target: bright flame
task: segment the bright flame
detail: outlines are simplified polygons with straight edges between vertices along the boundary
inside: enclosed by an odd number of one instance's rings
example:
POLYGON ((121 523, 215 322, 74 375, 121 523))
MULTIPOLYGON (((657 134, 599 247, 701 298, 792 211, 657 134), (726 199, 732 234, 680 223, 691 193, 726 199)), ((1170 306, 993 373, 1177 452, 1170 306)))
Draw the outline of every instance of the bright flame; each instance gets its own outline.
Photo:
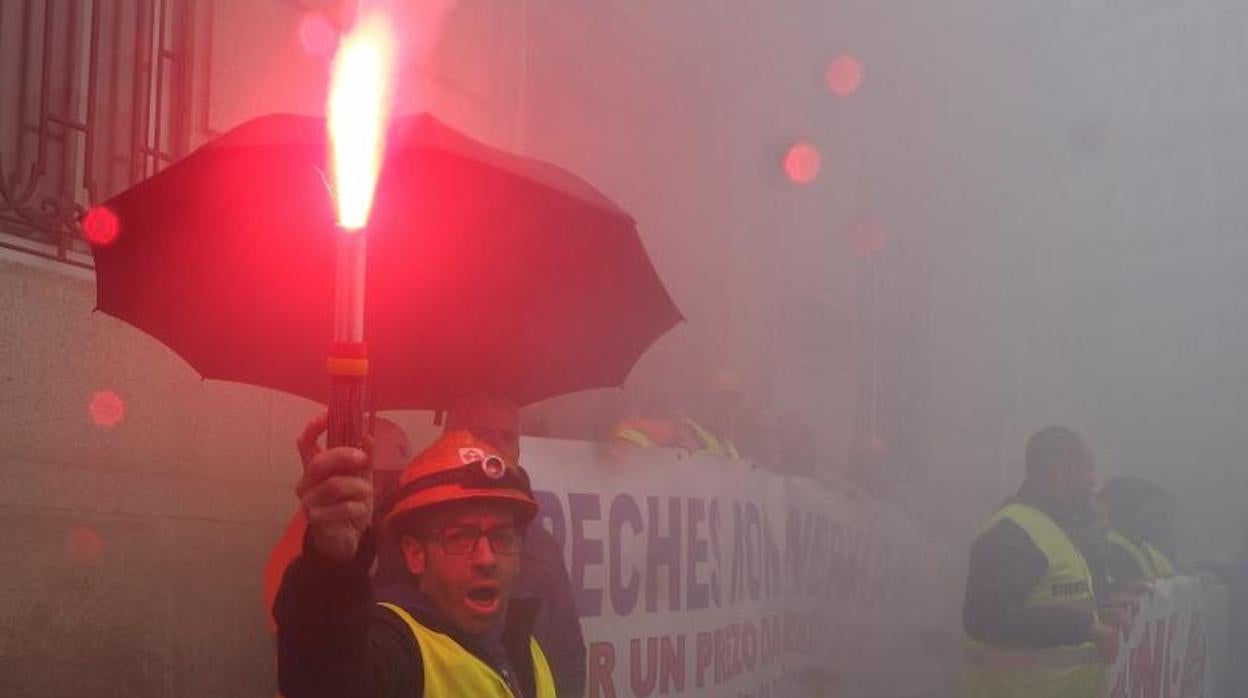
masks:
POLYGON ((331 143, 331 162, 339 226, 349 230, 358 230, 366 225, 373 200, 375 186, 381 165, 390 99, 390 84, 396 45, 388 18, 377 10, 363 18, 340 43, 334 59, 328 109, 328 124, 331 143))

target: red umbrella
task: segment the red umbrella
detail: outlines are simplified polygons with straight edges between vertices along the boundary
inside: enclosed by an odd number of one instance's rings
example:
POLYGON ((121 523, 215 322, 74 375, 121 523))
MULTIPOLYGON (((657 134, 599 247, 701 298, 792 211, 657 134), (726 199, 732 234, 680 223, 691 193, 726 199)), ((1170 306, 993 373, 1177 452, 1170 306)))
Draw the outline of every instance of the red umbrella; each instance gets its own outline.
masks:
MULTIPOLYGON (((394 119, 369 224, 365 323, 373 381, 369 393, 372 408, 443 408, 466 394, 502 395, 521 405, 573 391, 620 385, 642 352, 682 318, 648 259, 631 217, 583 180, 551 164, 506 153, 468 138, 429 115, 394 119)), ((173 349, 205 377, 265 386, 324 402, 326 392, 325 356, 332 336, 335 266, 335 217, 325 178, 326 130, 324 119, 276 114, 244 123, 153 177, 104 203, 117 217, 120 232, 111 244, 96 246, 97 308, 144 330, 173 349)))

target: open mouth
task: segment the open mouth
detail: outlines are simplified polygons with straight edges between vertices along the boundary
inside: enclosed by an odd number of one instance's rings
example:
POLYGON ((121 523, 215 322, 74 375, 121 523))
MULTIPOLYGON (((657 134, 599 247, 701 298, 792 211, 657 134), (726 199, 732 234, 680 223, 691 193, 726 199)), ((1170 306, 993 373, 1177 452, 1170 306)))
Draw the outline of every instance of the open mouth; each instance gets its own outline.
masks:
POLYGON ((481 585, 469 589, 466 595, 466 600, 469 606, 481 613, 492 613, 498 609, 500 601, 500 591, 496 586, 490 585, 481 585))

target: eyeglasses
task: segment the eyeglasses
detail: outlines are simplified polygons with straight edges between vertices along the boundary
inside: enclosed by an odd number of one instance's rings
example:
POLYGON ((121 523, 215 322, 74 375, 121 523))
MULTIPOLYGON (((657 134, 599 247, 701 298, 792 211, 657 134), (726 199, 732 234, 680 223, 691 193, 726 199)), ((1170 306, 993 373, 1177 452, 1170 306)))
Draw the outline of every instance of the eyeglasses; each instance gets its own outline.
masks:
POLYGON ((486 531, 473 527, 459 527, 442 529, 436 534, 445 553, 449 555, 470 555, 476 552, 479 541, 483 537, 487 539, 493 552, 498 555, 514 555, 519 552, 524 538, 515 526, 501 526, 486 531))

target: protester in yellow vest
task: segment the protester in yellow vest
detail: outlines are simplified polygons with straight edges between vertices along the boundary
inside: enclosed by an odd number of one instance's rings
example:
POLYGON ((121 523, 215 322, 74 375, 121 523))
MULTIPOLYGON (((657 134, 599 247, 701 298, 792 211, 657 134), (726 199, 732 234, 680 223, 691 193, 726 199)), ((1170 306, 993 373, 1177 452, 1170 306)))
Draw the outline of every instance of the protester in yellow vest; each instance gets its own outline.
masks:
MULTIPOLYGON (((740 454, 735 445, 724 434, 714 432, 690 416, 682 402, 673 393, 659 392, 648 399, 638 415, 628 417, 613 426, 608 436, 607 442, 616 452, 633 448, 672 448, 730 459, 740 459, 740 454)), ((717 391, 708 398, 700 395, 699 400, 712 401, 722 399, 729 401, 720 407, 716 402, 714 407, 701 409, 703 414, 721 417, 725 414, 732 415, 740 400, 731 393, 726 397, 717 391)))
POLYGON ((517 571, 524 530, 538 510, 525 471, 468 431, 451 431, 415 457, 400 477, 398 487, 382 505, 382 533, 400 540, 405 563, 419 581, 419 592, 409 604, 374 604, 368 575, 375 556, 369 455, 365 450, 341 447, 322 450, 314 446, 324 427, 324 420, 311 422, 299 441, 306 467, 297 489, 309 522, 302 553, 288 568, 273 608, 278 627, 279 687, 286 698, 349 696, 364 698, 431 698, 467 696, 486 698, 552 698, 556 695, 549 665, 530 628, 537 609, 525 599, 509 598, 517 571))
POLYGON ((1099 694, 1103 664, 1117 656, 1119 632, 1099 619, 1096 598, 1098 584, 1079 544, 1083 527, 1092 524, 1093 456, 1078 434, 1065 427, 1049 427, 1034 434, 1026 445, 1026 479, 1019 492, 991 517, 972 547, 963 616, 966 639, 963 662, 963 694, 969 698, 1096 698, 1099 694))
POLYGON ((681 425, 697 444, 695 451, 709 455, 732 459, 740 459, 740 453, 733 442, 733 438, 745 399, 745 392, 738 374, 731 369, 721 368, 708 375, 702 387, 691 402, 689 414, 681 425))
POLYGON ((687 418, 682 425, 683 429, 692 434, 698 445, 697 452, 718 457, 736 460, 740 458, 740 454, 735 445, 728 436, 722 433, 713 433, 691 418, 687 418))
POLYGON ((1105 506, 1111 529, 1108 534, 1107 567, 1108 575, 1115 588, 1125 589, 1135 582, 1146 582, 1175 576, 1176 570, 1162 549, 1167 547, 1173 535, 1176 503, 1172 494, 1156 483, 1139 477, 1124 476, 1109 479, 1101 489, 1100 497, 1105 506))
POLYGON ((681 426, 688 415, 685 407, 675 393, 662 391, 648 397, 636 415, 630 416, 615 424, 608 435, 607 441, 610 446, 624 448, 679 448, 693 451, 699 448, 699 443, 681 426))

